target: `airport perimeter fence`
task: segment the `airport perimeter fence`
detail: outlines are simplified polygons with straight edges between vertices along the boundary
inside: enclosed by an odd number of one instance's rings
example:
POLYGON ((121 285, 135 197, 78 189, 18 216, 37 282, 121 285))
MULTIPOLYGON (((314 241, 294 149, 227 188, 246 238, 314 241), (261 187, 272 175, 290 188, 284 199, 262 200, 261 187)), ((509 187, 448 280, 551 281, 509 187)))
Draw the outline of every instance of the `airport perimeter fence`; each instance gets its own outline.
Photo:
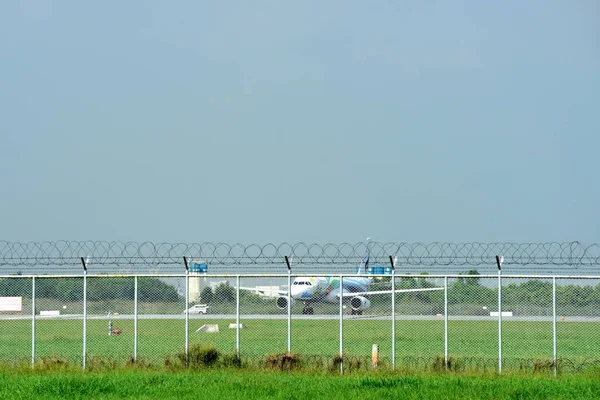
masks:
POLYGON ((140 363, 165 366, 189 363, 197 346, 214 346, 223 359, 250 365, 284 367, 295 363, 309 367, 344 371, 361 368, 412 368, 491 371, 520 370, 560 373, 600 368, 600 276, 567 276, 490 274, 426 275, 403 274, 380 270, 362 276, 373 280, 369 290, 384 293, 338 297, 332 302, 314 302, 306 304, 291 297, 289 287, 318 285, 319 279, 333 289, 350 283, 357 275, 311 275, 311 279, 292 274, 206 274, 202 273, 168 274, 0 275, 0 340, 0 362, 8 365, 30 363, 35 366, 48 362, 76 364, 83 368, 140 363))

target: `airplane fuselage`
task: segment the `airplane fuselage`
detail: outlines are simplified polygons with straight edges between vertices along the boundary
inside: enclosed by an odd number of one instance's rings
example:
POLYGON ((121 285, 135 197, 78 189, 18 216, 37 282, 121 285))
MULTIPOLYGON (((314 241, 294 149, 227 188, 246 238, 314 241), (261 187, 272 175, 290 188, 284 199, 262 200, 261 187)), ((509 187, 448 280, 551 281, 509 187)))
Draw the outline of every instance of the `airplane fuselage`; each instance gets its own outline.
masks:
MULTIPOLYGON (((319 302, 338 303, 340 295, 340 277, 299 277, 294 280, 291 290, 291 297, 296 300, 306 303, 319 302)), ((369 287, 372 282, 371 278, 361 277, 344 277, 341 290, 343 293, 364 292, 368 291, 369 287)))

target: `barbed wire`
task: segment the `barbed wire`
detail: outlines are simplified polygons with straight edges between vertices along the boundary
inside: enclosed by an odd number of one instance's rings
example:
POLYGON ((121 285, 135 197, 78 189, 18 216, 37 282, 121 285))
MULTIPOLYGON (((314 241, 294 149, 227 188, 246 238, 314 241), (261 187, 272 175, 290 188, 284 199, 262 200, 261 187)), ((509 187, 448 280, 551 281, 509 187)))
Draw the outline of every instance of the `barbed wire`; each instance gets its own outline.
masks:
POLYGON ((481 243, 477 242, 461 243, 434 242, 430 243, 395 243, 391 242, 331 243, 324 244, 310 243, 253 244, 249 245, 205 242, 201 243, 191 243, 96 241, 66 241, 18 242, 0 241, 0 266, 64 266, 80 264, 81 257, 87 257, 95 265, 151 266, 181 264, 184 255, 192 262, 203 262, 213 265, 259 265, 282 264, 286 255, 297 265, 309 265, 324 264, 335 265, 360 263, 368 244, 370 251, 370 264, 389 264, 389 256, 397 257, 395 263, 399 266, 477 266, 494 264, 496 255, 503 255, 505 265, 537 265, 587 267, 600 265, 600 245, 574 242, 517 243, 505 242, 481 243))

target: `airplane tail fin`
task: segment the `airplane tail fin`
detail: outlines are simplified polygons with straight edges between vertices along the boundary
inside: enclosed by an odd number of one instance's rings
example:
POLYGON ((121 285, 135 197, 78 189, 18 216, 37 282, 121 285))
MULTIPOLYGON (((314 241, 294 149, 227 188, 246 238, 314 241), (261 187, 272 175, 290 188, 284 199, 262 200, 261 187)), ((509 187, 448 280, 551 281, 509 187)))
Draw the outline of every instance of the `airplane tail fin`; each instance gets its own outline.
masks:
POLYGON ((369 241, 370 239, 368 237, 365 253, 362 260, 358 267, 357 272, 358 275, 365 274, 369 273, 368 272, 369 264, 370 250, 369 241))

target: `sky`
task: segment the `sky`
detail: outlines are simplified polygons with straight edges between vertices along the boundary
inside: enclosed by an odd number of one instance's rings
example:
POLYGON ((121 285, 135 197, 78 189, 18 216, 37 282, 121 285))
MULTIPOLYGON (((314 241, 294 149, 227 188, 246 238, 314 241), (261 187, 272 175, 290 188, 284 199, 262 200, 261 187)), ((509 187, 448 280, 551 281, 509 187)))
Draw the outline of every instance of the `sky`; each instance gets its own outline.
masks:
POLYGON ((600 134, 600 4, 595 1, 290 1, 112 1, 96 2, 32 0, 0 2, 0 241, 80 240, 257 243, 358 243, 368 237, 381 242, 600 242, 600 187, 598 183, 600 134))

